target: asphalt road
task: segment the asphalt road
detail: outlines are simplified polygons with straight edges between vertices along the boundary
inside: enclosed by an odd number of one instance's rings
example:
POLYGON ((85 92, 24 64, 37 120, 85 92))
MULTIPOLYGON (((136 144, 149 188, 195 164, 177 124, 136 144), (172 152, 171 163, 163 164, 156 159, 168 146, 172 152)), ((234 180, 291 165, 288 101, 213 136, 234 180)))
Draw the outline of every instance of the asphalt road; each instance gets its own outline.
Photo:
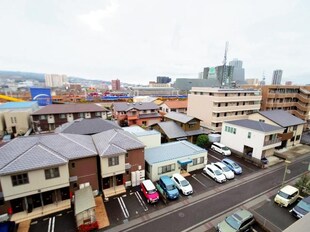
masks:
MULTIPOLYGON (((251 200, 273 189, 277 188, 281 185, 284 172, 284 167, 279 167, 281 168, 272 169, 262 176, 252 179, 245 180, 240 184, 214 194, 208 197, 193 202, 176 209, 172 209, 161 215, 130 227, 122 231, 150 231, 156 227, 156 231, 190 231, 232 209, 238 207, 251 200)), ((290 172, 286 179, 291 179, 301 174, 307 170, 310 157, 308 157, 301 160, 299 160, 289 165, 290 172)), ((120 230, 121 229, 116 227, 110 231, 120 230)))

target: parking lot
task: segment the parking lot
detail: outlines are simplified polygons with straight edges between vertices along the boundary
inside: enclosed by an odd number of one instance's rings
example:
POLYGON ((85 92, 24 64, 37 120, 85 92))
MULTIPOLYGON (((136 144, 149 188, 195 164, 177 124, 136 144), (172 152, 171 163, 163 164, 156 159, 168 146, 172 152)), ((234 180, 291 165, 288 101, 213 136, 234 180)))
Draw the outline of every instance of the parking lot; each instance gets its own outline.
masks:
MULTIPOLYGON (((112 197, 107 201, 105 201, 105 205, 110 222, 111 226, 117 225, 141 216, 147 216, 147 214, 159 209, 166 207, 165 203, 161 200, 155 204, 148 204, 144 196, 140 190, 140 186, 138 186, 131 189, 125 194, 118 196, 112 197)), ((193 187, 194 192, 193 195, 202 193, 213 188, 220 187, 230 182, 235 181, 243 177, 261 169, 249 163, 234 156, 230 156, 229 158, 235 161, 242 167, 243 171, 242 175, 235 175, 235 178, 233 180, 229 180, 225 183, 220 184, 216 182, 200 170, 195 171, 190 173, 191 175, 186 178, 190 183, 193 187)), ((209 151, 208 156, 208 163, 217 162, 226 157, 213 151, 209 151)), ((180 197, 176 200, 167 202, 170 205, 183 201, 193 196, 185 196, 180 193, 180 197)))

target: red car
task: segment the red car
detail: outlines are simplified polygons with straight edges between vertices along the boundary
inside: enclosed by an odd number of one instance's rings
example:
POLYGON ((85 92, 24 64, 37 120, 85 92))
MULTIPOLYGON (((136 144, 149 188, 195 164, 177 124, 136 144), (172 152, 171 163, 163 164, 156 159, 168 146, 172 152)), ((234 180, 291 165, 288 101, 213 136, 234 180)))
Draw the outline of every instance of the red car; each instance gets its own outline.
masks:
POLYGON ((159 195, 156 188, 152 182, 151 180, 143 180, 141 184, 141 190, 146 198, 148 203, 156 203, 159 199, 159 195))

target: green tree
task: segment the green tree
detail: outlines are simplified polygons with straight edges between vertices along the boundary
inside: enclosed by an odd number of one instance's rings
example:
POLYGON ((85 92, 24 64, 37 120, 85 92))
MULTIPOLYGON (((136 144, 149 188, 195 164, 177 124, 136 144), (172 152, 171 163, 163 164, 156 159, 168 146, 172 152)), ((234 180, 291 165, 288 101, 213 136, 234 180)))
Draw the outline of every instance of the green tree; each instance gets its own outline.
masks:
POLYGON ((303 193, 310 194, 310 179, 309 175, 305 174, 303 175, 299 178, 295 184, 295 187, 299 189, 301 193, 303 193))
POLYGON ((204 134, 200 135, 197 137, 196 145, 198 145, 200 147, 205 148, 207 145, 209 141, 208 136, 204 134))

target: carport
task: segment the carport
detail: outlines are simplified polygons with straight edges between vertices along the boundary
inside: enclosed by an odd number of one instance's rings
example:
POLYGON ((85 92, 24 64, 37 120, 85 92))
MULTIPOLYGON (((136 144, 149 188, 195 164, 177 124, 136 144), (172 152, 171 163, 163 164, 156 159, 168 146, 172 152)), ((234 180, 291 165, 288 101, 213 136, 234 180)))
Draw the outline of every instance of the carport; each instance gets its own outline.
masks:
POLYGON ((98 229, 98 224, 96 218, 95 208, 96 206, 91 186, 87 186, 75 192, 74 207, 75 205, 75 214, 77 225, 79 231, 89 231, 94 229, 98 229))

